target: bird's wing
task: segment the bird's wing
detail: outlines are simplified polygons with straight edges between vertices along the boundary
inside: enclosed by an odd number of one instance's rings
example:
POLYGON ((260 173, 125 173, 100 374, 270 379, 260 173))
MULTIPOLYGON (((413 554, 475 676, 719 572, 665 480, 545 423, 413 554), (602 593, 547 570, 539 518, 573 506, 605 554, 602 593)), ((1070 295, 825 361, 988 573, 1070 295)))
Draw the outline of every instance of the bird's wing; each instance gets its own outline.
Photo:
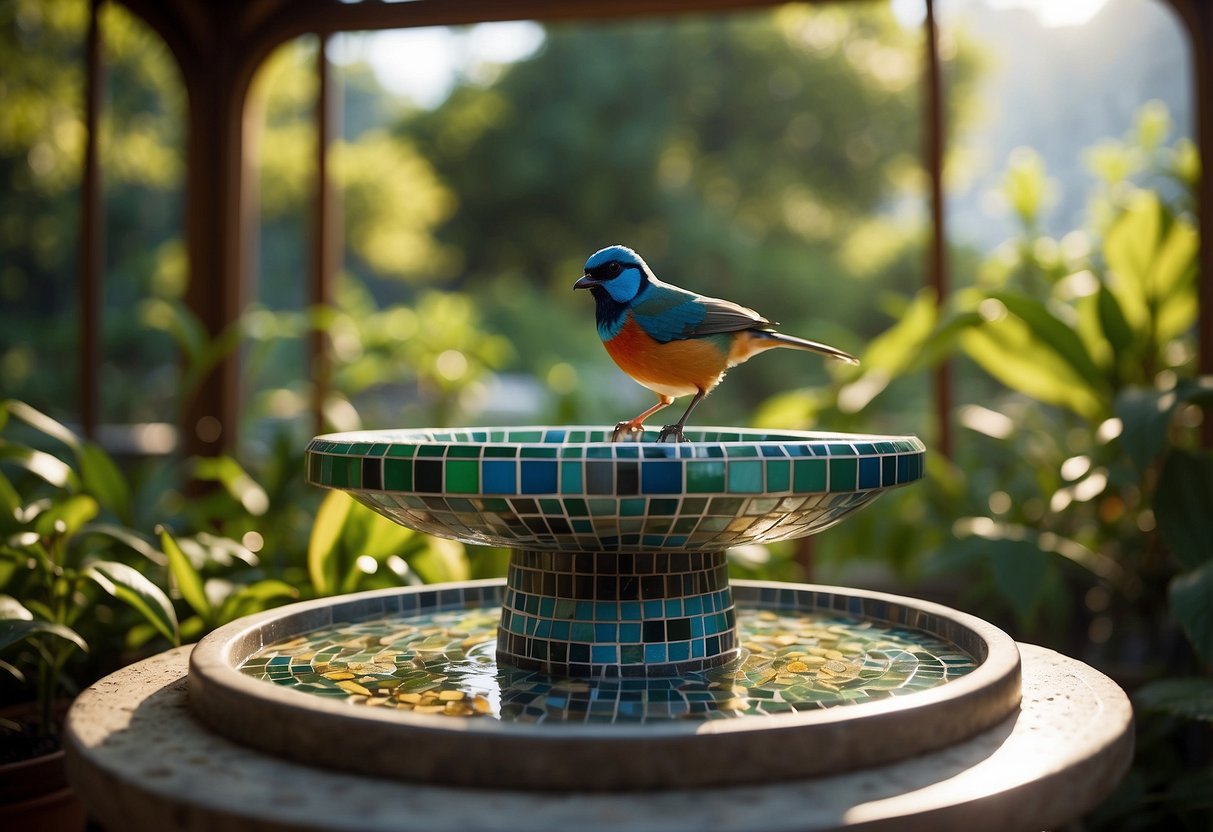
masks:
POLYGON ((667 284, 651 284, 632 306, 632 314, 638 325, 655 340, 665 342, 771 326, 770 322, 753 310, 725 300, 707 297, 667 284))

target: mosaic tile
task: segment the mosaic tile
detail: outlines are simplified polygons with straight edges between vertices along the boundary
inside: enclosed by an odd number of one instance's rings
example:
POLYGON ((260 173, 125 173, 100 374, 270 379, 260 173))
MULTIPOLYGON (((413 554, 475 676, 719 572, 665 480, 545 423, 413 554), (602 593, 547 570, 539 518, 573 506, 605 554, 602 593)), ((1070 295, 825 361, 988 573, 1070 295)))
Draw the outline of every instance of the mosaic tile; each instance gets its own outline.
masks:
MULTIPOLYGON (((673 720, 763 719, 791 713, 849 706, 925 691, 966 675, 982 661, 980 637, 950 620, 894 603, 789 586, 734 586, 738 648, 733 659, 720 666, 661 677, 566 677, 500 663, 495 655, 509 628, 500 624, 507 587, 497 584, 416 593, 390 614, 333 626, 271 645, 251 656, 240 669, 251 677, 307 694, 341 699, 353 706, 372 706, 411 713, 517 722, 655 723, 673 720)), ((533 611, 546 616, 565 615, 564 621, 548 620, 544 638, 560 623, 562 637, 591 628, 600 643, 585 648, 590 661, 650 661, 676 664, 695 657, 697 630, 676 616, 699 615, 722 601, 701 598, 689 607, 666 606, 673 598, 632 601, 568 601, 559 607, 534 604, 533 611), (663 621, 640 620, 651 603, 671 617, 663 621), (672 642, 644 641, 648 637, 680 637, 672 642), (601 621, 618 608, 619 621, 601 621)))
POLYGON ((305 469, 310 483, 347 490, 363 504, 411 528, 472 543, 539 549, 582 551, 717 551, 752 542, 769 542, 807 535, 828 527, 869 503, 886 490, 913 482, 923 477, 923 444, 914 437, 866 437, 840 434, 707 428, 687 430, 690 443, 658 444, 651 430, 637 443, 610 443, 607 427, 371 431, 318 437, 309 444, 305 469), (630 520, 660 513, 681 518, 676 524, 641 528, 630 520), (787 498, 755 511, 756 498, 778 495, 787 498), (765 515, 763 521, 733 523, 738 513, 765 515), (471 508, 452 505, 452 498, 471 500, 471 508), (527 497, 531 502, 493 500, 527 497))

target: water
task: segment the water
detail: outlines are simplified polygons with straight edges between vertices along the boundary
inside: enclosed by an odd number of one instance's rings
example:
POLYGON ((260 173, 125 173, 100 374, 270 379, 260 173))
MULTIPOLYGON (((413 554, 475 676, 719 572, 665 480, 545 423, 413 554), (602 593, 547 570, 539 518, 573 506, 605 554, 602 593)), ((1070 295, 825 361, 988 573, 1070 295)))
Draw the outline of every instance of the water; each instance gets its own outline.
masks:
POLYGON ((561 722, 652 723, 673 720, 754 718, 868 702, 934 688, 975 669, 975 659, 948 642, 921 631, 819 611, 767 609, 739 601, 737 608, 740 655, 727 665, 670 679, 567 679, 501 665, 496 660, 496 632, 502 608, 486 606, 364 621, 334 626, 263 648, 240 667, 252 677, 314 695, 343 700, 355 706, 521 723, 561 722))

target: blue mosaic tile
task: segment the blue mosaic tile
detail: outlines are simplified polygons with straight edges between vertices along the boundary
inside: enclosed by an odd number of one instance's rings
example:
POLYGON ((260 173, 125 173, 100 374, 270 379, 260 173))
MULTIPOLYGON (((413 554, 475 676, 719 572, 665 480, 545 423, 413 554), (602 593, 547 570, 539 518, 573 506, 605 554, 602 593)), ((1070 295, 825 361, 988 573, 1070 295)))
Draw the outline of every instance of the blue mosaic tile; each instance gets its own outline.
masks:
POLYGON ((689 443, 658 444, 652 431, 636 443, 610 443, 608 428, 583 426, 429 430, 370 431, 317 437, 308 447, 305 468, 310 483, 347 490, 363 504, 413 529, 474 543, 540 549, 587 551, 631 551, 654 550, 718 551, 751 542, 768 542, 812 534, 871 502, 883 491, 911 483, 923 477, 923 444, 914 437, 868 437, 839 434, 707 428, 687 430, 689 443), (643 518, 678 518, 670 523, 645 524, 643 518), (502 498, 529 497, 528 503, 502 498))

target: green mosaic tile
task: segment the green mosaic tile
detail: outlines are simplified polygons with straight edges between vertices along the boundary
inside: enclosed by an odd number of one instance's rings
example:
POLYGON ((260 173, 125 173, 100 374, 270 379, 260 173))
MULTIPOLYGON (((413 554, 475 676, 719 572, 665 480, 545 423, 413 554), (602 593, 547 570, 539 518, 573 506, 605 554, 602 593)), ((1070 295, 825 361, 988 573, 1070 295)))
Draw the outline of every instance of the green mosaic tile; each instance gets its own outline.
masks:
POLYGON ((731 460, 728 464, 728 492, 733 493, 759 493, 763 491, 763 463, 759 461, 745 461, 731 460))
POLYGON ((685 464, 687 491, 691 493, 718 493, 724 491, 725 481, 725 462, 712 462, 690 461, 685 464))
POLYGON ((452 493, 471 494, 478 493, 480 489, 479 480, 479 462, 475 460, 460 459, 454 460, 448 459, 445 465, 445 491, 452 493))
POLYGON ((858 460, 852 458, 831 458, 829 461, 830 491, 850 491, 857 489, 858 460))
POLYGON ((827 485, 827 461, 823 459, 797 459, 794 463, 794 476, 793 487, 795 491, 805 493, 826 491, 827 485))

